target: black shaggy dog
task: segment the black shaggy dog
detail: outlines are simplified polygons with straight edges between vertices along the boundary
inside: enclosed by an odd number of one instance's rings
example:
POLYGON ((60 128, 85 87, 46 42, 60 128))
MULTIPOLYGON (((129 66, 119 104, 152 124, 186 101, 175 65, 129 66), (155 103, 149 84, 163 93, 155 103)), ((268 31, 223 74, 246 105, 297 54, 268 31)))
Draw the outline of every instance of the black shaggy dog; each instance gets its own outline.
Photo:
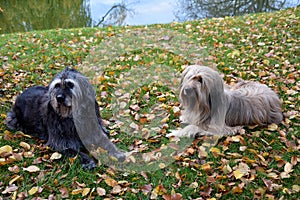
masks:
MULTIPOLYGON (((89 105, 84 105, 84 100, 76 103, 83 96, 87 94, 86 91, 88 87, 92 88, 86 77, 74 69, 67 68, 60 73, 58 73, 47 87, 41 86, 35 86, 27 89, 22 94, 18 96, 12 110, 7 114, 6 125, 11 129, 16 130, 20 130, 25 133, 46 141, 46 145, 68 157, 72 157, 79 155, 80 161, 84 168, 93 169, 96 165, 94 161, 89 155, 79 134, 75 123, 91 126, 87 115, 75 114, 80 106, 84 106, 81 110, 85 111, 89 105)), ((91 133, 88 137, 92 137, 83 139, 87 141, 93 141, 93 137, 97 138, 101 138, 101 143, 111 156, 113 156, 122 162, 125 158, 124 154, 117 150, 114 144, 108 139, 109 133, 103 126, 100 116, 99 107, 95 97, 94 89, 93 91, 90 104, 95 104, 90 106, 95 114, 95 118, 98 129, 92 127, 85 130, 100 131, 91 133)))

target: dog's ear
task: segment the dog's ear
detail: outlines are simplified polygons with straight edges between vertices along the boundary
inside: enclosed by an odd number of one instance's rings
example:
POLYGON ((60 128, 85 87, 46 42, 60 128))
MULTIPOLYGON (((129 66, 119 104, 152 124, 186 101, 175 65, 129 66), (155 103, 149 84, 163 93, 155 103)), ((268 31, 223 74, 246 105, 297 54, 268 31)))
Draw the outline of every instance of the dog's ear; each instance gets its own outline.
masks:
POLYGON ((66 72, 70 72, 79 73, 77 70, 71 67, 67 66, 64 70, 66 72))

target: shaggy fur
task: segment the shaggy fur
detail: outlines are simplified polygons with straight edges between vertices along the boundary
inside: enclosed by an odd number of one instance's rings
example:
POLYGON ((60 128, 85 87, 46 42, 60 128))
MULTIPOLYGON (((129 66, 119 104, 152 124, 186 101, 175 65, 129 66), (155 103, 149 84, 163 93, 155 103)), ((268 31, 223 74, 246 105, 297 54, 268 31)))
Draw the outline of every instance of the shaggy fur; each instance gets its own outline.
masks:
MULTIPOLYGON (((59 152, 72 158, 78 154, 83 167, 88 168, 94 168, 96 165, 93 159, 88 154, 74 122, 75 116, 77 121, 79 117, 82 122, 86 122, 86 118, 83 118, 79 115, 75 115, 80 105, 75 104, 76 101, 85 94, 83 90, 87 90, 89 86, 91 89, 92 87, 85 76, 73 69, 66 68, 65 70, 55 76, 48 87, 40 86, 35 86, 27 89, 22 94, 18 96, 12 110, 7 115, 6 123, 9 128, 15 130, 20 130, 27 134, 38 138, 47 141, 46 145, 59 152), (81 85, 85 82, 85 86, 81 85)), ((98 126, 100 126, 98 132, 93 132, 86 140, 92 140, 93 137, 100 137, 102 141, 107 146, 103 147, 113 156, 120 160, 124 160, 125 158, 124 154, 118 151, 112 142, 108 139, 109 133, 103 126, 99 111, 98 104, 95 98, 94 90, 92 89, 93 93, 90 95, 92 100, 90 103, 93 110, 89 113, 95 113, 95 119, 98 126)))
POLYGON ((195 65, 190 65, 182 73, 180 89, 180 97, 181 105, 183 109, 181 119, 183 123, 187 123, 191 125, 181 130, 175 130, 167 136, 190 136, 192 137, 198 134, 224 135, 236 132, 244 125, 257 125, 264 126, 273 123, 277 124, 281 122, 283 117, 281 109, 281 103, 276 93, 266 86, 257 82, 247 81, 242 81, 230 88, 228 85, 224 85, 222 79, 216 71, 208 67, 195 65))

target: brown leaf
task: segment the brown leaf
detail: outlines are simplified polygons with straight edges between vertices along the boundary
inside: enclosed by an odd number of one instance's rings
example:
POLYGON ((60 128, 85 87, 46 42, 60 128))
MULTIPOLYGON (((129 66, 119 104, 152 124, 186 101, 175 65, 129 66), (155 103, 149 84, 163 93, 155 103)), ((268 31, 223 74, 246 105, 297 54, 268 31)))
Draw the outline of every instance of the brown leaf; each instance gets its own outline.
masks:
POLYGON ((204 197, 210 197, 211 191, 212 193, 212 188, 208 186, 209 187, 207 187, 202 191, 200 193, 201 196, 204 197))
POLYGON ((60 187, 62 188, 59 188, 60 193, 61 191, 61 198, 68 198, 69 197, 69 193, 67 188, 65 187, 60 187))
POLYGON ((152 188, 151 184, 147 184, 145 185, 141 188, 142 192, 146 195, 150 192, 151 192, 152 188))
POLYGON ((176 194, 167 194, 169 195, 166 194, 162 196, 164 200, 181 200, 182 199, 182 195, 178 193, 174 193, 176 194))
POLYGON ((243 192, 243 188, 242 188, 238 186, 234 186, 232 189, 232 192, 236 194, 239 194, 243 192))

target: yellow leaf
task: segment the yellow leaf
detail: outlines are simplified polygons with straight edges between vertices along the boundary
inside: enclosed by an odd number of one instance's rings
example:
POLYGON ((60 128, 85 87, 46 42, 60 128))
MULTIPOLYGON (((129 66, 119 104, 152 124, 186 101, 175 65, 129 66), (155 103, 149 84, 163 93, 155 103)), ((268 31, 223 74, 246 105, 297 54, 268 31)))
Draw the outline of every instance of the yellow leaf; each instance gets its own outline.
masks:
POLYGON ((232 141, 236 142, 240 142, 240 137, 238 136, 233 136, 231 137, 232 141))
POLYGON ((4 153, 12 153, 13 150, 11 146, 7 145, 0 147, 0 155, 4 153))
POLYGON ((38 187, 35 187, 31 188, 28 192, 29 195, 33 195, 34 194, 38 191, 38 187))
POLYGON ((30 150, 30 145, 28 143, 24 142, 20 142, 20 146, 24 148, 26 150, 30 150))
POLYGON ((90 188, 84 188, 82 192, 82 196, 85 196, 89 194, 90 190, 90 188))
POLYGON ((83 189, 76 189, 72 191, 72 195, 76 195, 82 193, 83 189))
POLYGON ((265 60, 267 59, 263 60, 263 63, 268 66, 269 66, 270 63, 269 60, 265 60))
POLYGON ((116 187, 114 186, 118 185, 117 181, 111 178, 107 178, 106 180, 105 178, 105 183, 110 186, 112 187, 116 187))
POLYGON ((209 163, 204 163, 206 164, 201 165, 201 169, 205 171, 209 171, 211 168, 211 167, 209 163))
POLYGON ((211 153, 220 154, 220 149, 216 148, 217 147, 212 147, 210 150, 211 153))
POLYGON ((273 123, 269 125, 268 126, 268 130, 271 131, 276 131, 278 127, 278 125, 274 123, 273 123))
POLYGON ((19 176, 14 177, 9 183, 9 185, 11 185, 22 176, 17 175, 19 176))
POLYGON ((233 174, 237 180, 238 179, 239 179, 243 177, 245 175, 238 169, 234 171, 233 174))
POLYGON ((163 185, 159 185, 152 191, 155 193, 159 195, 162 195, 166 193, 167 192, 163 185))
POLYGON ((161 169, 165 168, 167 166, 163 163, 160 163, 159 166, 161 169))

